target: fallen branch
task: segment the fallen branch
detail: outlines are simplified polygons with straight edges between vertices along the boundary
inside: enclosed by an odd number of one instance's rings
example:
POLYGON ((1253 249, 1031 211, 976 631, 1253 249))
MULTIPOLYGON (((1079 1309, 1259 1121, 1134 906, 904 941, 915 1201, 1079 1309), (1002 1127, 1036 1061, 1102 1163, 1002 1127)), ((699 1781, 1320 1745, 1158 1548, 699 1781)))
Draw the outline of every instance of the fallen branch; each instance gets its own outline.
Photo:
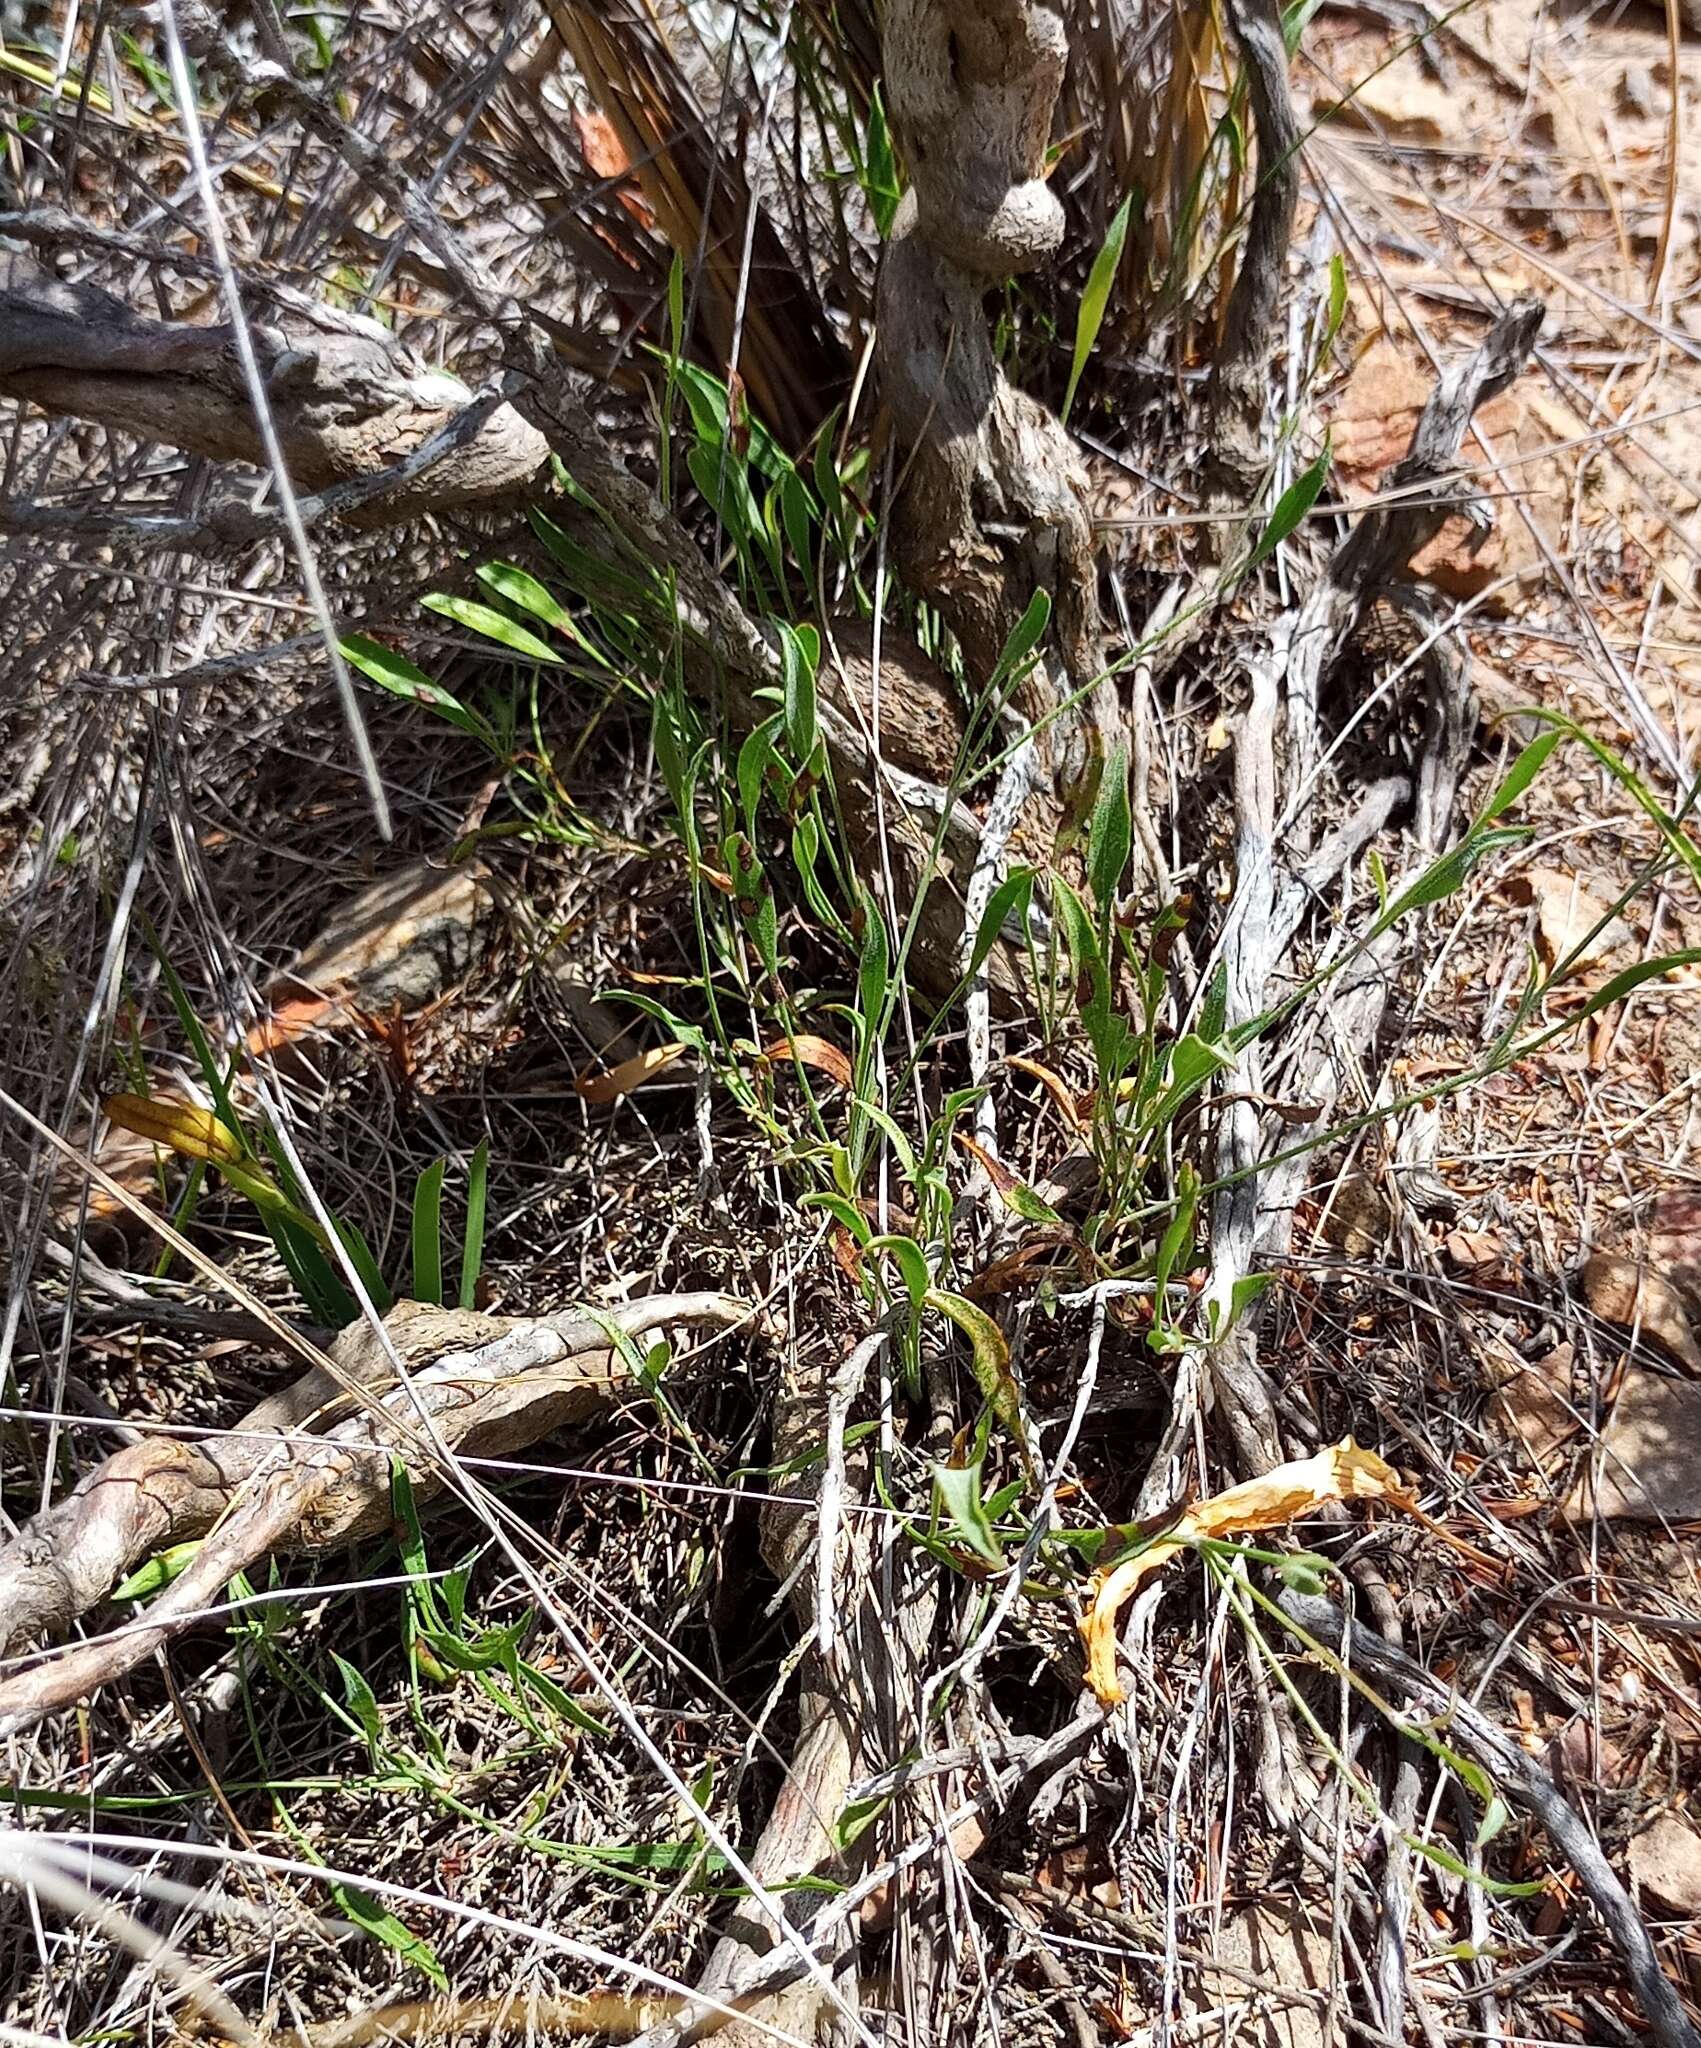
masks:
MULTIPOLYGON (((1444 377, 1420 417, 1408 452, 1387 480, 1422 502, 1381 504, 1356 526, 1305 603, 1276 623, 1269 657, 1252 665, 1252 700, 1236 742, 1237 880, 1220 948, 1230 1030, 1263 1013, 1272 976, 1318 889, 1352 852, 1356 834, 1346 830, 1312 854, 1306 818, 1319 755, 1316 710, 1320 685, 1384 583, 1430 539, 1457 504, 1444 485, 1476 407, 1510 383, 1532 350, 1543 312, 1539 301, 1519 301, 1497 320, 1479 349, 1444 377), (1278 824, 1275 755, 1277 701, 1285 704, 1289 800, 1278 824), (1297 872, 1282 878, 1277 869, 1277 841, 1303 856, 1297 872)), ((1269 1244, 1273 1218, 1289 1210, 1298 1187, 1291 1172, 1259 1171, 1266 1145, 1258 1103, 1263 1087, 1263 1058, 1256 1043, 1244 1051, 1219 1129, 1217 1174, 1235 1179, 1214 1205, 1208 1297, 1227 1324, 1233 1291, 1269 1244)), ((1208 1355, 1211 1381, 1228 1414, 1243 1469, 1261 1470, 1281 1459, 1272 1401, 1256 1359, 1255 1321, 1244 1317, 1208 1355)), ((1370 989, 1354 1022, 1356 1043, 1381 1015, 1388 961, 1378 956, 1354 982, 1370 989)), ((1449 731, 1450 772, 1428 769, 1425 830, 1436 833, 1442 794, 1449 805, 1462 751, 1449 731)), ((1347 1020, 1339 998, 1324 1011, 1339 1029, 1347 1020)), ((1322 1100, 1332 1106, 1338 1086, 1322 1100)))
POLYGON ((504 1456, 604 1407, 630 1380, 615 1341, 676 1323, 735 1327, 751 1315, 747 1305, 724 1294, 664 1295, 602 1314, 515 1321, 401 1302, 377 1331, 358 1323, 339 1335, 326 1362, 256 1407, 228 1435, 199 1444, 153 1438, 117 1452, 24 1529, 0 1557, 0 1642, 8 1647, 67 1626, 105 1597, 124 1574, 166 1546, 202 1539, 189 1567, 127 1629, 63 1650, 0 1682, 0 1734, 17 1732, 132 1669, 218 1599, 232 1578, 269 1555, 328 1550, 386 1527, 391 1514, 391 1460, 402 1456, 419 1498, 430 1499, 454 1480, 446 1452, 504 1456))
POLYGON ((1298 1634, 1314 1640, 1367 1680, 1445 1727, 1447 1740, 1486 1768, 1509 1803, 1538 1821, 1591 1900, 1625 1968, 1642 2013, 1661 2048, 1701 2048, 1701 2037, 1661 1968, 1645 1926, 1584 1820, 1573 1810, 1550 1775, 1454 1687, 1439 1680, 1408 1654, 1348 1618, 1338 1606, 1323 1598, 1286 1590, 1279 1597, 1279 1607, 1298 1634))
POLYGON ((1213 360, 1210 385, 1211 463, 1218 500, 1242 510, 1266 465, 1264 427, 1270 392, 1270 369, 1299 192, 1300 135, 1288 77, 1288 54, 1278 0, 1228 0, 1226 12, 1246 74, 1258 144, 1257 179, 1243 253, 1228 307, 1223 341, 1213 360))

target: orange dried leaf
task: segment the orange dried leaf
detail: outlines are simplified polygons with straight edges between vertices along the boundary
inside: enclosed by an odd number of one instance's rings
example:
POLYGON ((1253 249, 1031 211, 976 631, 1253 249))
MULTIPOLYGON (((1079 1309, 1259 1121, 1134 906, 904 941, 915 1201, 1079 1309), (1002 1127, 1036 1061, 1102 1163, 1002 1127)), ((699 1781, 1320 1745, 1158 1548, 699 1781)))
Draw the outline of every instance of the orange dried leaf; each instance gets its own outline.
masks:
POLYGON ((210 1110, 184 1099, 117 1094, 104 1101, 103 1112, 110 1122, 148 1141, 186 1157, 216 1163, 239 1163, 245 1156, 240 1138, 210 1110))
POLYGON ((585 1102, 594 1106, 606 1105, 626 1096, 678 1060, 686 1048, 682 1042, 670 1041, 641 1052, 601 1074, 579 1078, 574 1084, 575 1093, 585 1102))
POLYGON ((270 1015, 254 1026, 247 1036, 247 1050, 256 1056, 280 1050, 341 1009, 341 1004, 337 998, 318 995, 290 995, 274 1003, 270 1015))
POLYGON ((1018 1177, 1007 1166, 965 1133, 959 1131, 956 1135, 957 1142, 986 1172, 996 1193, 1009 1205, 1008 1198, 1021 1184, 1018 1177))
POLYGON ((1084 1126, 1083 1114, 1078 1103, 1062 1079, 1054 1072, 1040 1063, 1021 1056, 1012 1055, 1007 1058, 1006 1065, 1039 1081, 1053 1097, 1066 1123, 1072 1131, 1079 1132, 1084 1126))
POLYGON ((854 1084, 850 1062, 844 1053, 830 1042, 812 1034, 799 1034, 795 1036, 778 1038, 762 1049, 762 1057, 767 1060, 793 1059, 824 1074, 837 1084, 848 1089, 854 1084))
POLYGON ((1121 1610, 1145 1578, 1199 1538, 1222 1538, 1278 1528, 1321 1506, 1353 1499, 1381 1499, 1416 1513, 1415 1499, 1391 1467, 1375 1453, 1359 1448, 1350 1437, 1308 1459, 1293 1461, 1187 1509, 1161 1539, 1098 1575, 1089 1611, 1081 1626, 1088 1653, 1088 1680, 1101 1702, 1113 1706, 1125 1696, 1116 1671, 1117 1621, 1121 1610))

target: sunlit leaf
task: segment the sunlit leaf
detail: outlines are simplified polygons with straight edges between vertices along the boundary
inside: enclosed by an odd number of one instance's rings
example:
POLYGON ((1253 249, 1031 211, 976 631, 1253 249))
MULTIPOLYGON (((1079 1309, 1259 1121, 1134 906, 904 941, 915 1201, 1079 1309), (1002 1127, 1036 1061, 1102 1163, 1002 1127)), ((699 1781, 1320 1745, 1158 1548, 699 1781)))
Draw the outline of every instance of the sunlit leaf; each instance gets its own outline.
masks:
POLYGON ((1111 220, 1104 242, 1094 258, 1080 301, 1071 370, 1061 411, 1062 420, 1067 421, 1081 378, 1098 337, 1121 258, 1132 213, 1133 197, 1130 193, 1111 220))

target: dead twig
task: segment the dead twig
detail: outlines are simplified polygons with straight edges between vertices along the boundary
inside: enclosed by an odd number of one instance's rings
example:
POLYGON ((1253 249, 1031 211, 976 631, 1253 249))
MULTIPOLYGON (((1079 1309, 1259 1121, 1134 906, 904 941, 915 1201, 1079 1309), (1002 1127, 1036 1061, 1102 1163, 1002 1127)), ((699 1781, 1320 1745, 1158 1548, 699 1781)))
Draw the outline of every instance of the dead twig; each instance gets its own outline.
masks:
POLYGON ((1701 2048, 1701 2037, 1660 1965, 1645 1925, 1584 1821, 1572 1808, 1548 1773, 1453 1687, 1437 1679, 1412 1657, 1361 1625, 1355 1624, 1330 1600, 1286 1590, 1279 1595, 1279 1607, 1301 1639, 1324 1648, 1375 1685, 1445 1725, 1448 1740, 1491 1771, 1508 1802, 1537 1820, 1585 1890, 1624 1966, 1643 2015, 1661 2048, 1701 2048))
POLYGON ((12 1733, 110 1683, 191 1623, 233 1577, 271 1553, 330 1549, 387 1525, 391 1462, 411 1450, 409 1474, 422 1499, 444 1490, 450 1476, 438 1458, 420 1456, 413 1418, 425 1417, 443 1448, 497 1456, 525 1447, 565 1423, 596 1411, 628 1382, 616 1341, 671 1324, 735 1326, 749 1318, 748 1305, 720 1293, 662 1296, 601 1314, 518 1322, 404 1302, 385 1319, 382 1337, 361 1323, 342 1333, 329 1355, 333 1370, 314 1369, 249 1412, 232 1441, 191 1444, 155 1438, 124 1448, 88 1475, 71 1495, 29 1523, 0 1557, 0 1640, 10 1646, 71 1622, 107 1595, 119 1577, 159 1549, 202 1538, 188 1569, 130 1627, 60 1652, 0 1682, 0 1732, 12 1733), (358 1414, 342 1413, 352 1391, 363 1398, 358 1414), (391 1356, 406 1362, 405 1381, 398 1385, 391 1356))

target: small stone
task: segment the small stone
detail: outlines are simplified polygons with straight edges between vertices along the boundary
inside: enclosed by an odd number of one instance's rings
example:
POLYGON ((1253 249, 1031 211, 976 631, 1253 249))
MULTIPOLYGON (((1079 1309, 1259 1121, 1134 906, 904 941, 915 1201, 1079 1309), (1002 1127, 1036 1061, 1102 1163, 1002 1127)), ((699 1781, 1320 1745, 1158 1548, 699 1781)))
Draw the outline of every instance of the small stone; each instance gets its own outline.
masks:
POLYGON ((1691 1329, 1684 1295, 1678 1286, 1633 1258, 1597 1251, 1585 1261, 1581 1274, 1582 1291, 1590 1309, 1602 1319, 1652 1340, 1701 1379, 1701 1349, 1691 1329))
POLYGON ((1631 1521, 1683 1523, 1701 1518, 1701 1385, 1663 1378, 1649 1371, 1633 1369, 1627 1373, 1591 1468, 1565 1505, 1570 1513, 1631 1521))
POLYGON ((1545 1356, 1515 1370, 1494 1396, 1490 1405, 1491 1427, 1520 1445, 1539 1470, 1579 1426, 1569 1395, 1574 1356, 1571 1344, 1561 1344, 1545 1356))
POLYGON ((317 939, 302 952, 283 981, 285 988, 303 988, 323 994, 348 994, 366 1009, 398 1005, 407 1013, 423 1008, 470 970, 494 902, 487 874, 475 862, 446 869, 421 861, 378 880, 341 905, 317 939))
MULTIPOLYGON (((1213 1952, 1216 1958, 1278 1989, 1315 1994, 1289 2003, 1274 1998, 1232 2038, 1244 2048, 1335 2048, 1347 2038, 1338 2018, 1330 2025, 1326 1992, 1331 1982, 1331 1945, 1323 1917, 1308 1921, 1301 1907, 1249 1906, 1225 1918, 1213 1952)), ((1209 2010, 1246 1997, 1245 1977, 1214 1977, 1206 1965, 1199 1990, 1209 2010)))
POLYGON ((1628 1857, 1630 1877, 1644 1896, 1671 1912, 1692 1918, 1701 1915, 1701 1836, 1673 1815, 1665 1815, 1631 1840, 1628 1857))

